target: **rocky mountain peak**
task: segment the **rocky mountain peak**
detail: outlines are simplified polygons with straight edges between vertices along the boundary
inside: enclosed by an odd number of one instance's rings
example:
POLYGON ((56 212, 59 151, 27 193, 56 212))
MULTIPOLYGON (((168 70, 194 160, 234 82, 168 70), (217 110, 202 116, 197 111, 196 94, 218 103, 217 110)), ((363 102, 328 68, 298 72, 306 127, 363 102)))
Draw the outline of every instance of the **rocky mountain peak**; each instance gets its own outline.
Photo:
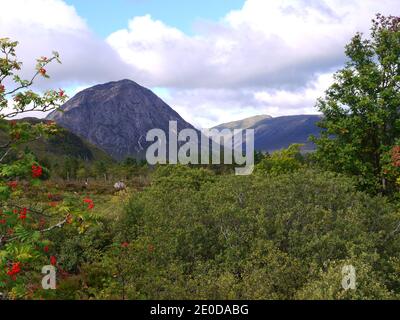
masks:
POLYGON ((149 130, 159 128, 167 132, 169 121, 177 121, 178 130, 194 127, 188 123, 175 111, 150 90, 129 79, 97 85, 82 91, 77 94, 62 106, 62 112, 55 111, 48 115, 47 119, 56 121, 61 126, 86 139, 90 142, 101 148, 119 161, 129 156, 142 157, 150 143, 146 141, 146 135, 149 130))

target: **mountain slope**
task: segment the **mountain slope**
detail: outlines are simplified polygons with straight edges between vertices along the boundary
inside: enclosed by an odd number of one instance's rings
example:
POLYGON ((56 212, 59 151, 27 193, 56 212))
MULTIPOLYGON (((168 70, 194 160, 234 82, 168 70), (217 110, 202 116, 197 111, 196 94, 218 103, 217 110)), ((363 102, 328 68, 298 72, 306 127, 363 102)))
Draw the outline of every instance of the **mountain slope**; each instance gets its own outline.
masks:
POLYGON ((270 152, 286 148, 292 144, 297 143, 304 144, 303 151, 312 151, 315 147, 308 139, 310 135, 319 136, 320 129, 316 124, 322 118, 318 115, 297 115, 295 116, 286 116, 274 118, 267 116, 265 118, 258 121, 254 121, 254 117, 216 126, 219 130, 226 128, 230 128, 234 127, 238 129, 237 124, 240 123, 244 124, 252 122, 252 125, 247 127, 242 127, 243 129, 250 128, 255 130, 255 150, 270 152))
POLYGON ((272 117, 268 115, 259 115, 248 118, 247 118, 240 120, 221 124, 213 128, 218 130, 227 129, 231 129, 229 130, 238 129, 244 129, 251 128, 257 123, 263 120, 267 119, 271 119, 272 117))
MULTIPOLYGON (((27 148, 33 152, 37 156, 39 160, 50 159, 54 162, 62 163, 62 162, 65 157, 69 157, 84 160, 89 162, 94 161, 113 162, 112 158, 105 152, 64 128, 59 128, 58 133, 48 138, 41 138, 32 142, 25 143, 19 146, 17 150, 23 150, 27 148)), ((5 131, 0 129, 0 144, 5 144, 8 140, 8 136, 5 131)), ((42 122, 43 120, 35 118, 25 118, 18 121, 28 122, 32 124, 42 122)))
POLYGON ((91 87, 80 92, 62 106, 63 112, 55 111, 48 115, 47 119, 56 121, 59 125, 84 138, 95 145, 101 148, 116 159, 121 160, 129 156, 143 157, 147 148, 153 142, 146 142, 146 135, 149 130, 157 128, 161 129, 168 133, 169 121, 177 121, 179 131, 186 128, 194 128, 188 123, 176 112, 151 91, 130 80, 121 80, 91 87))

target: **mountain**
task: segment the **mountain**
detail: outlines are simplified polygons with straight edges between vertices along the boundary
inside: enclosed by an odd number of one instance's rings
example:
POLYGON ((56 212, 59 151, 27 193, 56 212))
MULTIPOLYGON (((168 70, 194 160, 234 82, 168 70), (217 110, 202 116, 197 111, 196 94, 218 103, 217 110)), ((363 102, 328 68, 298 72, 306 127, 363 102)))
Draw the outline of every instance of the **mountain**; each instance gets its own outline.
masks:
POLYGON ((317 115, 304 115, 286 116, 273 118, 267 115, 263 116, 258 116, 224 124, 213 127, 221 130, 225 128, 232 129, 232 128, 239 129, 241 124, 243 129, 255 129, 255 150, 270 152, 286 148, 292 144, 297 143, 304 144, 303 150, 304 152, 311 151, 315 148, 314 144, 308 140, 309 136, 312 135, 319 136, 320 129, 316 124, 321 120, 321 116, 317 115))
POLYGON ((253 127, 255 124, 263 120, 267 119, 271 119, 272 117, 268 115, 259 115, 236 121, 221 124, 213 128, 218 130, 227 129, 233 130, 236 129, 245 129, 253 127))
POLYGON ((48 121, 53 119, 56 123, 104 150, 115 159, 122 160, 128 156, 143 157, 147 148, 152 142, 146 142, 146 135, 149 130, 157 128, 163 130, 168 134, 169 121, 177 121, 178 131, 187 128, 195 128, 187 122, 176 112, 151 91, 130 80, 122 80, 94 86, 81 91, 68 101, 61 108, 62 112, 54 111, 47 116, 48 121))
MULTIPOLYGON (((59 127, 58 133, 48 138, 42 138, 31 142, 25 143, 18 147, 19 150, 23 150, 27 148, 33 152, 37 156, 39 160, 51 159, 54 162, 62 163, 65 157, 69 157, 83 160, 91 162, 94 161, 113 162, 112 158, 105 152, 64 128, 59 127)), ((5 130, 0 125, 0 144, 5 144, 8 140, 8 136, 5 130)), ((34 124, 44 121, 36 118, 25 118, 16 121, 28 122, 34 124)))

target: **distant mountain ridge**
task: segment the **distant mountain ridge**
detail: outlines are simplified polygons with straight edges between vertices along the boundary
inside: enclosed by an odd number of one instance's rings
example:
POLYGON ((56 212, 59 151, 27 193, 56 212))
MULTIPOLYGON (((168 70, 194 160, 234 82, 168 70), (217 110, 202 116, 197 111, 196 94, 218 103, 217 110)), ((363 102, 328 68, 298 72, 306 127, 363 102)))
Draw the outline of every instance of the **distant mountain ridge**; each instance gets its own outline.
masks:
POLYGON ((263 120, 267 119, 271 119, 272 117, 268 115, 258 115, 256 116, 255 116, 231 122, 221 124, 215 127, 212 128, 215 129, 219 129, 217 130, 226 129, 231 129, 229 130, 238 129, 245 129, 253 127, 255 124, 263 120))
POLYGON ((259 151, 271 152, 289 147, 291 144, 298 143, 304 144, 303 151, 311 151, 315 149, 315 147, 313 143, 309 141, 309 136, 312 135, 319 136, 320 130, 317 124, 321 119, 321 115, 303 115, 285 116, 273 118, 267 115, 262 116, 258 116, 219 125, 213 128, 221 130, 225 128, 232 129, 232 128, 239 129, 238 124, 242 124, 243 125, 242 129, 255 129, 255 149, 259 151))
POLYGON ((178 131, 187 128, 195 128, 151 91, 130 80, 122 80, 98 85, 81 91, 68 101, 61 108, 63 112, 55 111, 48 115, 47 119, 56 121, 61 126, 66 128, 97 146, 101 148, 117 160, 121 160, 129 156, 143 157, 148 146, 154 142, 146 142, 146 135, 149 130, 157 128, 168 132, 169 121, 177 121, 178 131))

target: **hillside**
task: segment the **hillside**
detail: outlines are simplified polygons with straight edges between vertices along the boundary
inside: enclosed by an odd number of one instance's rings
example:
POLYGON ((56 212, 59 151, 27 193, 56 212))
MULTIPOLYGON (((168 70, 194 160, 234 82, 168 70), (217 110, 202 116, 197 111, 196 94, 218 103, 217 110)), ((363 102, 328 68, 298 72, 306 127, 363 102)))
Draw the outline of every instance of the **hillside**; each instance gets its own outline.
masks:
MULTIPOLYGON (((93 145, 66 129, 60 127, 58 134, 55 135, 48 138, 42 138, 38 140, 21 145, 18 149, 23 150, 27 148, 33 152, 39 159, 49 159, 55 162, 59 162, 66 157, 70 157, 91 162, 96 161, 102 161, 109 162, 114 161, 107 153, 93 145)), ((44 120, 33 118, 26 118, 17 121, 26 121, 32 123, 37 123, 44 120)), ((5 132, 0 130, 0 143, 5 143, 7 138, 5 132)))
POLYGON ((244 129, 251 128, 259 122, 266 119, 271 119, 272 117, 268 115, 259 115, 255 116, 236 121, 221 124, 213 128, 218 130, 227 129, 232 129, 230 130, 237 129, 244 129))

